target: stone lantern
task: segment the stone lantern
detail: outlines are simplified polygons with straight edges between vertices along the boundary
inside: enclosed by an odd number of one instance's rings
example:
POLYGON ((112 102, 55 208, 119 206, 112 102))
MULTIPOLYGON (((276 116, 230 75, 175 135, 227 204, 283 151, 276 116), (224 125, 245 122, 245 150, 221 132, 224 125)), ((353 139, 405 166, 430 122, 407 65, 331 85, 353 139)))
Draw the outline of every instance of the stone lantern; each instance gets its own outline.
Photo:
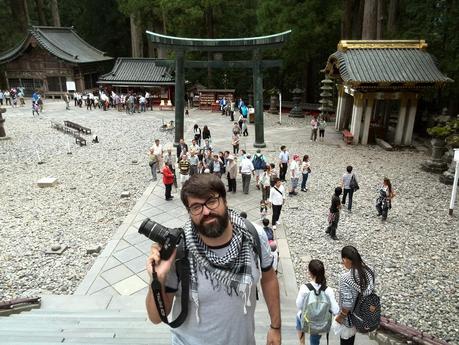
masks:
POLYGON ((321 81, 322 85, 320 89, 321 89, 321 94, 320 92, 321 99, 319 100, 320 106, 318 109, 320 112, 320 118, 324 118, 327 121, 329 121, 329 114, 333 112, 334 111, 332 98, 332 94, 331 90, 333 89, 332 85, 333 81, 329 79, 325 79, 321 81))
POLYGON ((0 139, 6 139, 6 133, 4 128, 4 124, 5 120, 2 116, 3 113, 7 111, 6 110, 5 108, 0 108, 0 139))
POLYGON ((290 117, 299 117, 304 118, 304 114, 302 108, 300 104, 301 100, 304 90, 300 89, 297 86, 295 89, 291 91, 293 102, 293 107, 289 114, 290 117))
POLYGON ((278 97, 279 91, 275 88, 273 88, 269 90, 270 100, 270 106, 268 110, 268 113, 275 114, 279 113, 278 106, 278 97))

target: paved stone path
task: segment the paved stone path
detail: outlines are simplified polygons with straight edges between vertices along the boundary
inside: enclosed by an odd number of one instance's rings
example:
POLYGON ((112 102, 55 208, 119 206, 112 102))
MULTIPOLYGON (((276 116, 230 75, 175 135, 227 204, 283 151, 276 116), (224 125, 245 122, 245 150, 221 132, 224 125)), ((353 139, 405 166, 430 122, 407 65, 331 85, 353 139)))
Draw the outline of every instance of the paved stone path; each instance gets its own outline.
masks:
MULTIPOLYGON (((75 294, 80 295, 145 296, 148 289, 147 285, 148 277, 145 266, 145 262, 152 242, 137 232, 142 221, 148 217, 167 227, 181 227, 188 217, 187 212, 180 201, 179 190, 173 189, 174 200, 169 202, 164 200, 164 187, 159 177, 158 182, 152 182, 107 245, 79 286, 75 294)), ((295 305, 295 300, 297 293, 297 286, 294 271, 284 230, 282 224, 276 231, 280 257, 279 274, 284 332, 294 333, 295 305)), ((197 122, 201 127, 205 124, 209 125, 213 137, 212 146, 218 151, 230 148, 230 136, 232 124, 228 118, 215 113, 195 111, 190 111, 191 117, 185 119, 186 134, 185 141, 189 143, 192 137, 191 128, 197 122)), ((242 186, 239 177, 237 189, 238 193, 228 195, 228 203, 231 208, 247 212, 249 219, 259 223, 259 204, 261 193, 255 187, 253 180, 247 196, 240 191, 242 186)), ((277 151, 281 141, 288 144, 293 142, 298 143, 304 135, 305 128, 286 128, 275 126, 265 130, 265 138, 267 146, 262 152, 272 157, 277 151)), ((242 137, 241 148, 253 153, 254 128, 252 124, 249 128, 250 137, 242 137)), ((257 323, 268 322, 268 317, 263 298, 257 304, 257 323), (258 320, 262 316, 266 320, 258 320)), ((339 134, 330 133, 328 140, 337 143, 340 138, 339 134)), ((166 121, 173 119, 173 114, 169 113, 158 114, 166 121)), ((372 343, 367 337, 362 337, 359 343, 363 344, 372 343)), ((337 344, 339 340, 332 336, 331 344, 337 344)))

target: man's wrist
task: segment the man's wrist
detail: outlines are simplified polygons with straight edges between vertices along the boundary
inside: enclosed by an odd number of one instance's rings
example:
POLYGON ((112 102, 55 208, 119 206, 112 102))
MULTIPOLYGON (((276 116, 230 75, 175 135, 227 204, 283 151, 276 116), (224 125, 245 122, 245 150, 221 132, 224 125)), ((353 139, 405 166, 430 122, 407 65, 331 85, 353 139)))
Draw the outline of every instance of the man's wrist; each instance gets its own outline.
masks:
POLYGON ((270 328, 274 330, 279 330, 280 332, 281 328, 281 325, 280 325, 277 327, 276 327, 271 324, 270 323, 270 328))

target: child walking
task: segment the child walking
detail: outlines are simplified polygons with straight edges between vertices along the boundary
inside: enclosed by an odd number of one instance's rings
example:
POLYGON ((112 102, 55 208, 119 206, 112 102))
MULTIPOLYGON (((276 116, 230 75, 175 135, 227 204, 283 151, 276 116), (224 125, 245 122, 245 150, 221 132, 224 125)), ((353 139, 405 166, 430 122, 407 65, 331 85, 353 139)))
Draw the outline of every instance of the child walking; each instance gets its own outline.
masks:
MULTIPOLYGON (((297 312, 296 323, 297 334, 301 345, 305 345, 305 340, 303 315, 304 305, 313 295, 318 299, 321 294, 325 294, 325 300, 329 302, 330 312, 334 315, 338 314, 339 310, 339 307, 335 297, 333 289, 327 286, 325 275, 325 270, 323 262, 319 260, 314 259, 309 262, 308 269, 310 280, 309 284, 302 284, 296 299, 297 312)), ((309 345, 319 345, 320 343, 321 334, 319 333, 311 332, 309 336, 309 345)), ((329 325, 331 325, 331 315, 327 316, 330 320, 329 325)), ((322 321, 310 319, 311 324, 315 321, 322 321)))

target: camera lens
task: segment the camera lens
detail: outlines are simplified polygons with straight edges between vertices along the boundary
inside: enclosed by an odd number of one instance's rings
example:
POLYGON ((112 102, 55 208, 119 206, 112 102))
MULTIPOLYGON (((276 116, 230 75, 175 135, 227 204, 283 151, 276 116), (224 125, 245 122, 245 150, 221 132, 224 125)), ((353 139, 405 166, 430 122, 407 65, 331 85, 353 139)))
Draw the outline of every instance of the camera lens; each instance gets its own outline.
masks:
POLYGON ((149 239, 162 245, 164 245, 164 244, 169 233, 168 228, 165 227, 147 218, 142 223, 139 228, 138 232, 149 238, 149 239))

